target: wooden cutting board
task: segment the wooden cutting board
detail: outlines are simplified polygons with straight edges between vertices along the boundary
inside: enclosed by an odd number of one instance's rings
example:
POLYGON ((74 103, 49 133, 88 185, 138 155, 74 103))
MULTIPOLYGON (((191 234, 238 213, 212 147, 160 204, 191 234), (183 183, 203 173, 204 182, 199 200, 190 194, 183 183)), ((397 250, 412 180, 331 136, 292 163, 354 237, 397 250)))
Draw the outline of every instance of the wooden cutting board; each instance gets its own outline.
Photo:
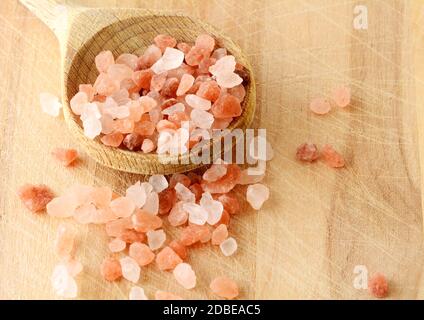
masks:
MULTIPOLYGON (((169 290, 187 298, 213 298, 207 287, 215 275, 228 274, 240 284, 241 298, 270 299, 358 299, 369 298, 368 292, 353 287, 355 265, 364 265, 370 273, 384 272, 390 280, 390 299, 424 298, 424 283, 421 279, 423 269, 422 192, 421 178, 423 162, 419 160, 419 152, 424 150, 424 114, 423 1, 367 0, 359 2, 368 8, 368 30, 356 30, 351 26, 358 1, 322 0, 284 0, 280 1, 196 1, 149 1, 149 8, 175 11, 199 17, 220 28, 243 48, 252 62, 257 78, 258 108, 255 127, 266 128, 276 156, 269 166, 265 182, 271 189, 271 198, 259 213, 245 206, 242 214, 232 220, 231 233, 239 242, 239 251, 234 257, 224 258, 215 247, 192 252, 190 260, 198 275, 198 285, 195 290, 187 291, 178 286, 170 274, 157 272, 154 267, 144 268, 139 285, 152 297, 156 289, 169 290), (295 148, 305 141, 334 145, 347 159, 346 169, 333 170, 320 163, 304 165, 294 160, 295 148), (308 112, 308 102, 318 95, 328 95, 339 83, 352 86, 354 101, 346 110, 335 110, 323 118, 308 112)), ((57 262, 52 244, 59 221, 45 216, 34 216, 25 210, 16 195, 17 188, 24 183, 45 183, 59 193, 74 183, 109 185, 120 193, 130 184, 146 177, 118 172, 99 166, 82 153, 80 164, 72 169, 63 169, 48 154, 53 147, 78 147, 68 134, 62 118, 56 119, 41 113, 37 97, 41 91, 60 93, 59 53, 56 40, 48 28, 14 0, 5 0, 0 7, 0 193, 0 299, 55 299, 50 286, 50 273, 57 262)), ((85 272, 78 277, 81 299, 126 299, 131 285, 125 281, 110 284, 103 281, 98 272, 100 262, 107 253, 105 232, 99 226, 79 227, 77 256, 84 264, 85 272)), ((81 6, 148 6, 145 2, 129 1, 77 1, 81 6)))

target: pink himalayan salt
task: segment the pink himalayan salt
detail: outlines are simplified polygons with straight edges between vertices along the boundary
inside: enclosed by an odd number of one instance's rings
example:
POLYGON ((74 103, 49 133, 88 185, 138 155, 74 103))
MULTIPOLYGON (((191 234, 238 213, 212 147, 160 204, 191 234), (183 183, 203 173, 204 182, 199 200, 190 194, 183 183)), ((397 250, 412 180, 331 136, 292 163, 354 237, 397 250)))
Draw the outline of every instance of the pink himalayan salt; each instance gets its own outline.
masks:
POLYGON ((149 69, 145 70, 142 70, 134 72, 133 75, 132 79, 136 85, 136 88, 133 89, 137 91, 144 89, 150 90, 150 85, 153 74, 154 75, 152 71, 149 69))
POLYGON ((114 253, 124 251, 126 247, 126 242, 118 238, 114 238, 116 239, 111 240, 108 245, 109 250, 114 253))
POLYGON ((190 225, 186 227, 182 230, 179 241, 182 245, 186 246, 190 246, 198 242, 207 242, 209 237, 210 237, 211 233, 209 229, 206 225, 190 225))
POLYGON ((52 150, 52 155, 65 166, 69 166, 78 158, 78 154, 77 150, 73 149, 57 148, 56 148, 52 150))
POLYGON ((95 65, 99 72, 106 72, 111 65, 115 63, 115 61, 113 55, 111 51, 107 50, 108 51, 103 51, 98 54, 95 58, 95 65))
POLYGON ((195 203, 184 203, 183 206, 183 210, 185 210, 189 215, 189 222, 193 224, 199 225, 203 225, 207 222, 208 218, 208 211, 206 211, 206 209, 199 205, 195 203))
POLYGON ((227 166, 223 164, 212 164, 210 168, 206 170, 204 174, 203 173, 203 178, 205 181, 212 182, 216 181, 221 178, 225 176, 227 172, 227 166))
POLYGON ((149 178, 149 182, 152 186, 155 192, 159 192, 158 193, 164 190, 168 187, 168 182, 165 176, 156 174, 157 175, 153 175, 149 178))
POLYGON ((177 184, 175 187, 176 194, 178 199, 185 202, 195 202, 195 195, 186 187, 182 184, 181 183, 177 183, 177 184))
POLYGON ((122 133, 118 132, 112 132, 114 133, 107 134, 103 136, 102 135, 101 141, 104 145, 114 147, 119 147, 121 144, 124 138, 124 136, 122 133))
POLYGON ((135 205, 133 201, 129 198, 125 197, 119 197, 119 198, 112 200, 110 204, 110 207, 117 217, 121 217, 124 218, 128 217, 132 215, 135 209, 135 205))
POLYGON ((142 145, 141 144, 141 149, 144 153, 148 153, 152 152, 155 148, 155 146, 152 140, 148 139, 144 139, 142 145))
POLYGON ((327 165, 333 168, 341 168, 345 166, 345 161, 344 159, 332 146, 328 145, 324 145, 323 149, 322 147, 321 155, 323 159, 327 165))
POLYGON ((174 188, 177 184, 178 183, 180 183, 186 187, 189 187, 191 183, 191 182, 190 178, 186 175, 181 173, 176 173, 172 175, 169 182, 169 186, 170 188, 174 188))
POLYGON ((142 185, 139 180, 134 184, 127 188, 126 193, 126 197, 132 200, 132 201, 138 209, 139 208, 143 207, 146 201, 147 197, 147 193, 151 191, 147 190, 148 187, 143 183, 142 185))
POLYGON ((75 209, 74 216, 74 218, 78 223, 85 224, 91 223, 93 220, 93 218, 96 214, 96 208, 93 204, 89 203, 87 203, 82 205, 75 209))
POLYGON ((368 290, 374 297, 379 298, 384 298, 388 296, 388 282, 386 278, 383 274, 379 273, 377 273, 371 277, 368 281, 368 290))
POLYGON ((64 224, 60 224, 58 228, 55 243, 55 251, 58 256, 62 258, 68 258, 72 256, 73 254, 75 242, 75 232, 68 226, 64 224))
POLYGON ((225 210, 223 210, 222 215, 220 221, 213 226, 216 227, 220 225, 221 224, 225 224, 228 228, 230 221, 231 218, 229 213, 225 210))
POLYGON ((322 115, 326 114, 331 110, 331 106, 329 102, 324 98, 319 97, 317 98, 316 98, 311 101, 309 106, 311 111, 315 113, 315 114, 322 115))
POLYGON ((119 64, 124 64, 129 67, 133 70, 136 70, 137 66, 138 58, 136 55, 127 53, 123 53, 116 59, 116 63, 119 64))
POLYGON ((40 213, 46 209, 46 205, 54 198, 53 192, 45 185, 37 185, 25 184, 18 189, 18 195, 21 200, 27 209, 28 209, 34 213, 40 213))
POLYGON ((197 201, 201 198, 203 191, 203 190, 200 184, 199 183, 195 183, 191 185, 190 185, 189 189, 195 196, 195 200, 197 201))
POLYGON ((93 86, 96 91, 99 95, 106 96, 112 95, 114 93, 119 90, 120 86, 119 81, 113 78, 109 75, 105 73, 100 73, 95 82, 93 86))
POLYGON ((228 89, 228 93, 235 97, 239 100, 240 103, 242 103, 245 97, 246 93, 246 91, 243 85, 241 84, 236 86, 232 88, 230 88, 228 89))
POLYGON ((119 120, 115 120, 115 129, 116 131, 124 134, 128 134, 133 132, 135 127, 134 123, 135 122, 129 119, 117 119, 119 120))
POLYGON ((40 93, 40 97, 39 97, 41 108, 42 106, 42 111, 51 116, 56 117, 58 116, 62 107, 62 105, 60 102, 58 97, 53 95, 49 93, 43 92, 45 93, 40 93))
POLYGON ((122 275, 125 279, 134 283, 137 283, 140 277, 140 271, 141 271, 140 267, 136 261, 132 258, 128 256, 125 256, 119 260, 121 267, 122 271, 122 275))
POLYGON ((145 234, 145 233, 134 231, 136 230, 126 229, 120 233, 119 238, 129 244, 136 242, 145 242, 147 238, 145 234))
POLYGON ((142 136, 148 136, 152 135, 155 129, 155 124, 150 121, 141 121, 134 124, 134 133, 136 133, 142 136))
POLYGON ((136 210, 135 214, 132 217, 133 224, 136 231, 141 232, 146 232, 158 229, 162 226, 162 221, 158 216, 147 213, 140 210, 136 210))
POLYGON ((153 40, 156 46, 163 52, 164 52, 167 47, 171 47, 171 48, 175 47, 177 43, 176 39, 169 35, 163 34, 159 34, 153 40))
POLYGON ((156 128, 156 130, 159 132, 166 130, 166 131, 173 130, 177 130, 178 128, 176 124, 167 120, 161 120, 157 123, 156 128))
POLYGON ((138 242, 135 242, 130 245, 129 250, 129 256, 135 260, 140 266, 145 266, 149 264, 155 259, 155 255, 152 251, 146 244, 138 242))
POLYGON ((198 127, 204 129, 210 129, 214 121, 214 118, 212 114, 206 111, 199 109, 193 109, 190 114, 190 117, 194 124, 198 127))
POLYGON ((197 46, 193 46, 185 56, 185 62, 190 66, 198 66, 201 61, 202 61, 204 57, 208 55, 207 51, 205 49, 196 47, 197 46))
POLYGON ((176 193, 174 189, 168 188, 159 193, 159 214, 162 215, 169 213, 172 207, 176 201, 176 193))
POLYGON ((99 208, 103 208, 108 207, 112 199, 112 190, 108 187, 98 187, 93 189, 90 193, 91 201, 99 208))
POLYGON ((214 245, 220 245, 225 240, 228 238, 228 230, 226 225, 224 224, 220 224, 212 233, 211 243, 214 245))
POLYGON ((214 38, 207 34, 202 34, 198 36, 195 41, 195 46, 199 48, 203 49, 210 53, 214 50, 215 45, 215 41, 214 38))
POLYGON ((143 137, 140 135, 136 133, 130 133, 124 138, 123 143, 128 150, 135 150, 138 148, 140 148, 143 141, 143 137))
POLYGON ((172 208, 168 216, 168 220, 171 225, 175 227, 178 226, 182 225, 186 223, 188 219, 188 215, 187 211, 183 209, 184 202, 182 201, 178 201, 172 208))
POLYGON ((84 92, 79 92, 71 98, 70 103, 71 110, 77 115, 81 115, 81 114, 83 110, 83 106, 88 103, 88 97, 86 93, 84 92))
MULTIPOLYGON (((184 112, 185 110, 185 106, 183 103, 175 103, 168 107, 164 107, 164 105, 161 106, 162 110, 162 114, 164 115, 168 115, 168 116, 173 114, 176 112, 184 112)), ((176 100, 174 101, 176 102, 176 100)))
POLYGON ((333 91, 333 95, 332 96, 334 101, 336 105, 343 108, 349 105, 351 101, 351 90, 349 87, 345 86, 340 86, 333 91))
POLYGON ((192 86, 194 82, 195 78, 192 75, 188 74, 183 74, 179 83, 176 93, 177 96, 181 96, 185 94, 192 86))
POLYGON ((167 47, 164 52, 162 57, 157 61, 155 63, 151 68, 151 70, 157 74, 180 67, 184 60, 184 53, 180 50, 168 47, 167 47))
POLYGON ((219 98, 221 91, 220 87, 218 85, 215 80, 209 80, 211 81, 202 82, 199 87, 196 93, 199 97, 206 99, 212 102, 214 102, 219 98))
POLYGON ((134 228, 130 217, 128 218, 123 218, 110 221, 106 223, 106 233, 111 237, 119 237, 128 229, 134 228))
POLYGON ((132 79, 133 71, 131 68, 123 64, 114 64, 110 65, 107 71, 108 76, 116 81, 120 83, 124 80, 127 79, 132 79))
POLYGON ((184 42, 181 42, 177 44, 177 48, 186 54, 190 51, 191 47, 190 45, 184 42))
POLYGON ((221 242, 219 246, 220 246, 221 251, 224 255, 225 256, 230 256, 234 254, 237 250, 238 246, 236 241, 234 238, 230 237, 221 242))
POLYGON ((233 120, 232 116, 231 118, 215 119, 213 125, 212 124, 212 129, 218 129, 222 130, 227 128, 233 120))
POLYGON ((220 276, 214 279, 213 279, 211 283, 210 284, 210 288, 214 294, 215 294, 220 297, 228 299, 232 299, 236 298, 239 294, 239 290, 237 284, 231 279, 225 276, 220 276))
POLYGON ((211 225, 213 225, 219 222, 222 216, 223 211, 223 207, 222 203, 213 199, 211 194, 209 192, 205 192, 202 196, 199 203, 202 208, 206 211, 208 216, 207 219, 207 223, 211 225))
POLYGON ((162 54, 161 50, 155 45, 150 45, 146 50, 143 55, 139 58, 138 63, 138 67, 139 69, 143 69, 150 68, 155 62, 161 58, 162 54))
POLYGON ((46 206, 47 213, 52 216, 65 218, 73 216, 75 210, 78 206, 78 203, 75 198, 71 195, 64 195, 64 196, 53 198, 46 206))
POLYGON ((241 115, 242 111, 241 106, 239 100, 235 97, 229 94, 225 94, 219 98, 218 99, 213 105, 211 109, 212 112, 215 117, 216 118, 220 119, 224 118, 237 117, 241 115))
POLYGON ((253 209, 258 210, 262 207, 263 203, 269 198, 269 188, 264 185, 257 183, 258 184, 249 185, 246 192, 246 199, 253 209))
POLYGON ((166 236, 165 232, 161 229, 159 230, 153 230, 147 231, 146 236, 147 234, 147 241, 149 246, 151 250, 156 250, 162 247, 166 240, 166 236))
POLYGON ((191 289, 195 287, 196 285, 196 275, 191 266, 187 263, 182 262, 175 267, 173 271, 173 274, 177 282, 182 285, 185 289, 191 289))
POLYGON ((159 269, 165 271, 174 269, 178 264, 182 262, 182 259, 176 254, 174 250, 173 250, 168 246, 166 246, 157 254, 156 259, 156 263, 159 269))
POLYGON ((103 278, 106 280, 111 282, 119 280, 122 276, 122 268, 120 262, 116 258, 112 257, 108 257, 103 260, 103 261, 100 267, 100 272, 103 278))
POLYGON ((226 48, 218 48, 212 53, 211 57, 217 60, 218 60, 227 55, 227 51, 226 48))
POLYGON ((234 214, 238 213, 240 209, 240 205, 238 200, 237 198, 232 191, 231 192, 224 194, 220 195, 217 199, 219 201, 223 204, 225 210, 230 214, 234 214))
POLYGON ((77 297, 78 289, 76 282, 73 278, 69 273, 68 269, 62 264, 58 264, 54 269, 52 274, 51 279, 52 286, 56 294, 61 297, 68 298, 73 298, 77 297))
POLYGON ((213 75, 216 76, 230 74, 235 71, 236 64, 235 57, 231 55, 227 55, 219 59, 214 65, 209 68, 209 72, 213 75))
POLYGON ((150 214, 155 215, 157 215, 159 210, 159 197, 157 192, 152 192, 147 195, 147 196, 145 205, 142 208, 143 211, 150 214))
POLYGON ((188 253, 187 248, 178 241, 176 240, 171 241, 168 246, 174 251, 175 251, 182 260, 185 260, 187 257, 188 253))
POLYGON ((205 110, 205 111, 210 109, 211 107, 211 103, 209 100, 202 98, 197 95, 192 94, 188 94, 185 96, 185 100, 188 105, 195 109, 205 110))
POLYGON ((297 148, 296 157, 297 160, 307 162, 312 162, 318 159, 319 157, 319 153, 318 149, 316 145, 311 143, 304 143, 297 148))
POLYGON ((179 80, 176 78, 170 78, 168 77, 163 87, 161 92, 162 96, 169 97, 176 97, 176 92, 178 88, 179 84, 179 80))
POLYGON ((151 90, 158 91, 162 90, 162 89, 165 84, 167 77, 167 72, 163 72, 158 74, 153 75, 151 80, 150 87, 151 90))
POLYGON ((79 87, 79 92, 82 92, 86 94, 89 102, 93 101, 94 97, 96 93, 96 91, 93 87, 92 84, 80 84, 79 87))
POLYGON ((143 288, 136 286, 135 286, 130 289, 129 298, 129 300, 149 300, 145 293, 143 288))
POLYGON ((90 139, 93 139, 99 135, 100 135, 102 129, 100 120, 94 117, 89 117, 83 121, 84 135, 90 139))
POLYGON ((158 290, 155 294, 155 300, 183 300, 181 297, 172 293, 158 290))
POLYGON ((213 182, 210 182, 203 180, 201 184, 202 187, 205 192, 209 192, 213 194, 216 193, 227 193, 233 189, 237 183, 239 179, 241 174, 241 170, 237 165, 233 164, 229 164, 227 167, 227 174, 221 178, 213 182))

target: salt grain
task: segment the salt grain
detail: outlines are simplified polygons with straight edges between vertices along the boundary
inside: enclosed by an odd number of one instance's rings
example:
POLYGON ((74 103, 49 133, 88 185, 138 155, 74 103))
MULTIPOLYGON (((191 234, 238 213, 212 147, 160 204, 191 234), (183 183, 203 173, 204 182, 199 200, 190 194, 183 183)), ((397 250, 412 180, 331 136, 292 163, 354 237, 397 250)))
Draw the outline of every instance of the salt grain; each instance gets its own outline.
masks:
POLYGON ((149 300, 147 296, 146 296, 143 288, 136 286, 135 286, 130 289, 129 298, 129 300, 149 300))
POLYGON ((119 261, 121 265, 122 271, 122 276, 129 281, 134 282, 132 283, 137 283, 140 277, 140 272, 141 270, 139 266, 136 261, 132 258, 127 256, 120 259, 119 261))
POLYGON ((196 275, 192 268, 189 264, 185 263, 180 263, 174 268, 173 273, 173 274, 177 282, 182 285, 185 289, 191 289, 195 287, 196 285, 196 275))
POLYGON ((146 233, 148 242, 148 244, 151 250, 156 250, 162 247, 166 240, 166 236, 165 232, 161 229, 159 230, 152 231, 154 230, 149 231, 146 233))
POLYGON ((269 188, 264 185, 258 183, 256 184, 250 185, 248 186, 246 194, 246 198, 249 203, 252 207, 253 209, 258 210, 262 207, 263 203, 269 198, 269 188))
POLYGON ((230 256, 234 254, 237 250, 238 246, 236 241, 234 238, 230 237, 225 240, 219 245, 222 253, 226 256, 230 256))
POLYGON ((45 92, 41 93, 39 98, 42 109, 42 111, 51 116, 56 117, 58 116, 62 107, 62 105, 60 102, 58 97, 49 93, 45 92))

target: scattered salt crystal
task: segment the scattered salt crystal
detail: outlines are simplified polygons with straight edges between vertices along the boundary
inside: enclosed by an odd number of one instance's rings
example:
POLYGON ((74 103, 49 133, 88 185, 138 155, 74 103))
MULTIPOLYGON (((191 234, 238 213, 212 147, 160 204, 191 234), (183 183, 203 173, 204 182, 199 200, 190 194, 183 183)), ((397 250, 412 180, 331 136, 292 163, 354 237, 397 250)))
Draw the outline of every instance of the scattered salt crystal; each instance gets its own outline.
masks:
POLYGON ((228 238, 222 242, 221 241, 220 248, 222 253, 226 256, 230 256, 234 254, 237 250, 238 246, 236 241, 234 238, 230 237, 228 238))
POLYGON ((130 245, 129 250, 129 256, 135 260, 136 260, 139 265, 141 266, 145 266, 149 264, 154 260, 155 256, 155 255, 152 251, 146 244, 138 242, 135 242, 130 245))
POLYGON ((40 92, 40 97, 39 97, 42 110, 44 112, 51 116, 56 117, 58 116, 62 107, 62 105, 60 102, 58 97, 49 93, 45 92, 41 93, 40 92))
POLYGON ((189 221, 194 224, 199 225, 204 225, 207 221, 209 216, 208 215, 208 211, 207 211, 201 206, 195 203, 185 203, 183 204, 183 208, 189 215, 189 221))
POLYGON ((319 115, 323 115, 328 113, 331 109, 331 106, 329 102, 324 98, 319 97, 314 99, 310 102, 310 106, 309 106, 311 111, 319 115))
POLYGON ((263 203, 269 198, 269 188, 264 185, 257 183, 258 184, 249 185, 247 189, 246 196, 246 198, 249 203, 252 207, 253 209, 258 210, 262 207, 263 203))
POLYGON ((333 99, 336 105, 343 108, 349 105, 351 101, 351 90, 349 87, 345 86, 339 86, 341 87, 336 88, 333 93, 333 99))
POLYGON ((157 61, 154 64, 151 68, 151 70, 157 74, 159 74, 165 71, 175 69, 179 67, 182 63, 184 60, 184 53, 180 50, 168 47, 167 47, 162 57, 157 61))
POLYGON ((200 128, 205 129, 210 129, 214 121, 214 116, 210 113, 206 111, 199 109, 193 109, 191 112, 190 117, 194 124, 200 128))
POLYGON ((119 197, 111 201, 110 206, 110 207, 117 217, 124 217, 122 218, 130 217, 133 213, 136 207, 136 206, 132 199, 128 197, 119 197))
POLYGON ((155 192, 159 193, 164 190, 168 187, 168 182, 165 176, 163 175, 152 175, 149 179, 149 183, 152 185, 155 192))
POLYGON ((321 152, 322 157, 328 166, 329 166, 333 168, 341 168, 345 166, 345 161, 343 157, 330 145, 324 145, 321 152))
POLYGON ((122 270, 122 276, 129 281, 134 282, 132 283, 137 283, 140 277, 140 271, 141 271, 140 267, 134 259, 130 257, 126 256, 127 257, 124 257, 119 260, 122 270))
POLYGON ((129 300, 149 300, 147 296, 146 296, 143 288, 136 286, 135 286, 130 289, 129 298, 129 300))
POLYGON ((73 229, 72 229, 68 226, 64 224, 60 224, 58 228, 57 235, 55 242, 55 251, 58 256, 62 258, 68 258, 72 256, 74 250, 75 240, 75 233, 73 229))
POLYGON ((156 250, 162 247, 166 240, 166 236, 165 232, 161 229, 159 230, 153 230, 149 231, 146 233, 148 241, 148 244, 151 250, 156 250))
POLYGON ((211 107, 211 101, 204 99, 196 95, 192 94, 189 94, 185 96, 185 100, 187 104, 193 108, 203 110, 209 110, 211 107))
POLYGON ((118 238, 116 238, 109 242, 108 246, 110 251, 113 252, 119 252, 123 251, 126 247, 126 242, 118 238))
POLYGON ((52 286, 56 294, 61 297, 68 298, 73 298, 77 297, 78 292, 78 288, 76 282, 73 278, 69 273, 67 268, 63 264, 59 264, 54 268, 51 279, 52 286))
POLYGON ((210 284, 210 288, 214 294, 227 299, 232 299, 236 298, 239 294, 239 292, 237 284, 231 279, 225 276, 220 276, 214 279, 213 279, 211 283, 210 284))
POLYGON ((196 275, 191 266, 187 263, 182 263, 178 264, 173 271, 173 274, 177 282, 182 285, 185 289, 191 289, 195 287, 196 285, 196 275))
POLYGON ((18 193, 19 197, 27 208, 34 213, 40 213, 46 209, 46 205, 54 198, 54 194, 47 186, 43 185, 36 185, 26 184, 19 188, 18 193))
POLYGON ((147 196, 145 188, 141 186, 140 181, 138 181, 133 185, 129 187, 126 191, 126 197, 131 199, 137 208, 140 208, 145 204, 147 196))
POLYGON ((185 202, 195 202, 195 195, 186 187, 182 184, 178 182, 175 186, 175 189, 178 199, 185 202))
POLYGON ((307 162, 312 162, 318 159, 319 157, 319 153, 318 149, 316 145, 311 143, 305 143, 300 145, 297 149, 296 156, 297 160, 307 162))
POLYGON ((379 298, 383 298, 387 297, 388 293, 388 283, 386 278, 383 274, 379 273, 378 273, 374 275, 368 280, 368 291, 375 297, 379 298))

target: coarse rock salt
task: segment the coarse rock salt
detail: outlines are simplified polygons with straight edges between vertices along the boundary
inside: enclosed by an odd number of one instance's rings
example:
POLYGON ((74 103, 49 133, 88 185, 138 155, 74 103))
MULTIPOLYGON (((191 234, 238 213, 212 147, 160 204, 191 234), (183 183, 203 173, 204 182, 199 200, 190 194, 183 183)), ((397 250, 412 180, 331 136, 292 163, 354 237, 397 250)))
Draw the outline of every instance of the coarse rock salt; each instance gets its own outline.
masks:
POLYGON ((258 210, 262 207, 263 203, 269 198, 269 188, 262 184, 256 183, 258 184, 249 185, 246 192, 246 198, 248 202, 252 207, 253 209, 258 210))
POLYGON ((27 209, 28 209, 34 213, 41 213, 46 209, 46 205, 54 198, 54 194, 47 186, 43 185, 37 185, 25 184, 18 189, 18 195, 21 200, 27 209))
POLYGON ((178 199, 185 202, 195 202, 195 195, 185 186, 181 183, 178 182, 175 186, 175 189, 178 199))
POLYGON ((204 180, 210 182, 216 181, 221 178, 225 176, 227 172, 227 166, 223 164, 212 164, 211 167, 204 172, 203 177, 204 180))
POLYGON ((318 149, 316 145, 311 143, 306 143, 302 144, 297 148, 296 157, 297 160, 305 162, 313 162, 319 158, 319 153, 318 149))
POLYGON ((88 224, 93 222, 93 219, 96 214, 96 208, 93 204, 89 203, 87 203, 82 205, 75 209, 74 214, 74 218, 78 223, 83 224, 88 224))
POLYGON ((41 93, 39 98, 42 111, 51 116, 55 117, 59 116, 62 105, 60 102, 58 97, 49 93, 45 92, 41 93))
POLYGON ((349 87, 345 86, 340 86, 335 89, 332 96, 334 101, 336 105, 343 108, 349 105, 351 101, 351 90, 349 87))
POLYGON ((173 114, 177 112, 183 112, 185 111, 185 107, 183 103, 177 103, 161 111, 163 115, 168 115, 168 116, 173 114))
POLYGON ((164 52, 162 57, 154 63, 154 64, 151 68, 151 70, 157 74, 159 74, 166 71, 178 68, 182 63, 184 60, 184 53, 180 50, 168 47, 167 47, 164 52))
POLYGON ((187 248, 178 241, 176 240, 174 240, 169 243, 169 247, 177 253, 179 257, 183 260, 185 260, 186 259, 188 255, 188 251, 187 248))
POLYGON ((336 168, 341 168, 345 166, 345 161, 343 157, 330 145, 324 145, 321 152, 322 157, 325 162, 329 167, 336 168))
POLYGON ((147 197, 144 205, 142 208, 143 211, 150 214, 155 215, 157 215, 159 211, 159 197, 157 192, 150 192, 147 197))
POLYGON ((52 286, 56 294, 61 297, 68 298, 73 298, 77 297, 78 291, 77 283, 74 279, 69 273, 67 267, 62 264, 58 264, 54 269, 52 274, 51 279, 52 286))
POLYGON ((129 300, 149 300, 144 291, 144 289, 138 286, 135 286, 130 289, 129 298, 129 300))
POLYGON ((75 231, 69 227, 70 226, 64 224, 60 224, 57 231, 57 234, 55 242, 55 251, 58 256, 62 258, 68 258, 72 256, 73 254, 75 242, 75 231))
POLYGON ((228 299, 232 299, 236 298, 239 294, 239 290, 237 284, 231 279, 225 276, 219 276, 212 280, 210 284, 210 288, 213 293, 220 297, 228 299))
POLYGON ((319 98, 315 98, 311 101, 309 106, 310 110, 316 114, 321 115, 327 114, 331 109, 331 105, 325 98, 317 97, 319 98))
POLYGON ((74 215, 75 210, 78 206, 78 203, 73 195, 64 195, 64 196, 53 198, 46 206, 47 213, 52 216, 64 218, 70 217, 74 215))
POLYGON ((137 283, 140 277, 140 271, 141 271, 140 267, 136 261, 132 258, 127 256, 125 257, 124 257, 119 260, 122 270, 122 276, 129 281, 134 282, 132 283, 137 283))
POLYGON ((163 175, 152 175, 149 179, 149 183, 152 185, 155 192, 159 193, 167 188, 168 188, 168 182, 165 176, 163 175))
POLYGON ((156 250, 162 247, 166 240, 166 235, 164 231, 165 230, 159 229, 161 230, 151 230, 146 233, 147 237, 148 244, 151 250, 156 250))
POLYGON ((155 255, 150 248, 146 244, 138 242, 135 242, 130 245, 129 250, 129 256, 135 260, 140 266, 145 266, 149 264, 154 260, 155 256, 155 255))
POLYGON ((368 289, 370 293, 371 294, 375 297, 379 298, 383 298, 387 297, 388 293, 388 282, 386 278, 383 274, 379 273, 377 273, 371 277, 368 281, 368 289))
POLYGON ((146 232, 154 230, 160 228, 162 225, 162 219, 155 215, 145 212, 141 210, 136 210, 135 214, 131 217, 131 221, 133 226, 136 231, 141 232, 146 232))
POLYGON ((126 197, 132 200, 136 207, 140 208, 145 204, 147 196, 145 185, 142 185, 139 180, 133 185, 126 189, 126 197))
POLYGON ((69 166, 78 158, 78 154, 77 150, 73 149, 60 148, 56 148, 52 150, 52 155, 65 166, 69 166))
POLYGON ((182 201, 178 201, 172 208, 168 216, 168 220, 171 225, 175 227, 178 226, 182 225, 186 223, 188 219, 188 215, 187 211, 183 209, 184 202, 182 201))
POLYGON ((182 262, 175 267, 173 271, 173 274, 177 282, 182 285, 185 289, 191 289, 195 287, 196 285, 196 275, 191 266, 187 263, 182 262))
POLYGON ((120 261, 115 258, 111 257, 106 257, 103 261, 100 268, 100 272, 102 276, 105 280, 110 281, 110 282, 119 280, 122 276, 122 268, 120 262, 120 261))
POLYGON ((192 75, 188 74, 184 74, 181 78, 179 85, 177 89, 176 94, 177 96, 181 96, 185 94, 192 86, 195 80, 195 79, 192 75))
POLYGON ((107 50, 108 51, 103 51, 96 55, 95 60, 95 64, 99 72, 107 72, 108 68, 113 64, 114 64, 115 60, 113 55, 111 51, 107 50))
POLYGON ((174 269, 178 264, 182 262, 182 260, 178 254, 172 249, 168 246, 165 246, 156 256, 156 263, 159 269, 165 271, 174 269))
POLYGON ((110 251, 116 253, 116 252, 120 252, 124 250, 125 250, 126 246, 126 242, 118 238, 114 238, 116 239, 111 240, 108 245, 110 251))
POLYGON ((189 218, 189 222, 190 222, 197 225, 204 225, 207 221, 209 216, 207 211, 201 206, 195 203, 184 203, 183 206, 183 211, 184 209, 187 213, 188 211, 189 218))
POLYGON ((205 110, 206 111, 210 109, 211 107, 211 101, 204 99, 194 94, 188 94, 185 96, 185 100, 187 104, 191 107, 195 109, 205 110))
POLYGON ((211 225, 214 225, 219 222, 222 216, 223 210, 223 205, 222 203, 218 201, 213 199, 211 194, 209 192, 205 192, 202 196, 199 203, 202 208, 207 211, 208 216, 207 219, 207 223, 211 225))
POLYGON ((228 230, 226 225, 224 224, 220 224, 212 233, 211 243, 214 245, 221 245, 228 237, 228 230))
POLYGON ((86 118, 83 122, 84 134, 87 138, 93 139, 99 135, 101 134, 102 128, 101 122, 98 118, 94 117, 88 117, 90 118, 86 118))
POLYGON ((110 206, 110 207, 117 217, 121 217, 124 218, 128 217, 132 215, 136 207, 132 199, 127 197, 120 197, 111 201, 110 206))
POLYGON ((212 114, 204 110, 198 109, 193 109, 190 114, 190 117, 194 124, 200 128, 205 129, 210 129, 214 121, 214 118, 212 114))
POLYGON ((230 256, 234 254, 237 250, 238 246, 236 241, 234 238, 230 237, 228 237, 228 238, 221 242, 219 246, 220 246, 221 252, 226 256, 230 256))

